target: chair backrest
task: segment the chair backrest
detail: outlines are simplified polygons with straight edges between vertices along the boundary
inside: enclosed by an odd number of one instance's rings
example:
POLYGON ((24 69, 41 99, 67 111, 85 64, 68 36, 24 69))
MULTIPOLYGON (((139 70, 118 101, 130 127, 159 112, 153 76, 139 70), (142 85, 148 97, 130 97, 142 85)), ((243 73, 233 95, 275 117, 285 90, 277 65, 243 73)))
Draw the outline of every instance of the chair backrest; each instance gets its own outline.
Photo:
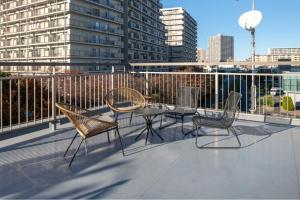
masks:
POLYGON ((239 93, 232 91, 231 91, 226 101, 223 114, 223 118, 228 122, 231 124, 234 122, 236 115, 237 112, 239 108, 239 104, 242 97, 243 96, 239 93))
POLYGON ((83 118, 85 118, 86 117, 82 115, 86 111, 81 110, 78 108, 74 106, 66 104, 60 103, 56 103, 56 107, 66 116, 75 127, 77 127, 77 126, 83 118))
POLYGON ((195 110, 198 106, 198 103, 200 91, 200 89, 196 87, 180 87, 178 93, 177 92, 176 103, 176 107, 180 107, 195 108, 195 110))
POLYGON ((109 107, 114 111, 118 112, 118 107, 120 107, 137 106, 141 108, 145 107, 146 104, 144 96, 139 92, 136 90, 129 88, 115 88, 117 89, 110 90, 107 95, 106 97, 106 101, 109 107))

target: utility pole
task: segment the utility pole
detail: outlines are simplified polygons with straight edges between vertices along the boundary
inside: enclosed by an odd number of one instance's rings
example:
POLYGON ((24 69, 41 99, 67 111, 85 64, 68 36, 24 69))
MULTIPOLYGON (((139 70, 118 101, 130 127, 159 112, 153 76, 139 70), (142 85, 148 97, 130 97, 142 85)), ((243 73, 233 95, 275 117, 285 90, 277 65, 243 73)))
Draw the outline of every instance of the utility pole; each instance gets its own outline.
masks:
MULTIPOLYGON (((250 29, 252 38, 252 69, 251 86, 251 108, 250 110, 251 114, 254 114, 256 110, 256 100, 255 89, 256 91, 255 82, 255 78, 254 74, 255 68, 255 53, 256 55, 255 46, 255 27, 254 27, 250 29)), ((256 8, 256 4, 255 0, 253 0, 252 3, 252 10, 254 11, 256 8)))
POLYGON ((256 95, 255 76, 255 35, 256 25, 257 27, 260 23, 262 19, 262 14, 260 11, 256 10, 256 1, 254 0, 252 0, 252 10, 245 13, 239 18, 239 23, 242 28, 250 32, 251 34, 252 40, 251 45, 252 43, 252 64, 251 91, 251 106, 250 110, 251 114, 254 114, 256 110, 256 95))

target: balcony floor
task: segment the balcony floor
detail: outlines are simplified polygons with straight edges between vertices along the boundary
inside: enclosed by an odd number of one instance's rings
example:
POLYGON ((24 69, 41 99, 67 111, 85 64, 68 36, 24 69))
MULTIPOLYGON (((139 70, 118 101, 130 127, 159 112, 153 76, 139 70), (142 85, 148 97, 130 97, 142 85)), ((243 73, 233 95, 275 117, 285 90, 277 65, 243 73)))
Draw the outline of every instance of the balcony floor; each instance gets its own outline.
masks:
MULTIPOLYGON (((180 123, 160 131, 165 140, 164 144, 155 137, 151 138, 148 146, 144 145, 144 137, 135 142, 134 138, 144 125, 141 117, 135 117, 132 125, 128 127, 129 119, 122 119, 120 123, 127 156, 122 157, 118 141, 111 132, 112 143, 108 146, 106 134, 92 138, 88 142, 88 153, 86 157, 83 145, 71 168, 67 168, 70 157, 63 159, 62 155, 74 134, 73 130, 69 123, 60 125, 54 135, 47 129, 36 130, 27 135, 23 135, 10 139, 2 140, 0 144, 0 198, 37 198, 41 199, 58 198, 210 198, 300 198, 300 132, 300 128, 247 121, 237 121, 235 125, 239 132, 243 148, 239 149, 207 150, 200 150, 195 147, 195 139, 189 136, 183 137, 180 130, 180 123)), ((220 145, 236 145, 235 137, 221 141, 220 145)), ((223 130, 204 128, 207 133, 227 133, 223 130)), ((199 141, 204 143, 214 140, 214 137, 201 137, 199 141)), ((186 127, 190 129, 191 122, 188 122, 186 127)), ((155 123, 156 128, 160 123, 155 123)), ((75 152, 73 147, 71 153, 75 152)), ((77 139, 75 144, 79 144, 77 139)))

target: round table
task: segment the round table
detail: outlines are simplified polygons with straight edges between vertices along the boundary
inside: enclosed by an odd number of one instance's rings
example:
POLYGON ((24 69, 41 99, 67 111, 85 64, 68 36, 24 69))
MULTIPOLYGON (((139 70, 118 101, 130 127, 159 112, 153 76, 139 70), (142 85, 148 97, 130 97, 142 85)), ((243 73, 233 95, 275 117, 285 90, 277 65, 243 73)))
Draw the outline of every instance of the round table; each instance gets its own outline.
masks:
POLYGON ((135 111, 135 114, 141 115, 145 120, 146 124, 146 126, 139 135, 135 138, 137 140, 146 130, 146 138, 145 145, 147 145, 148 137, 150 132, 153 136, 154 134, 157 135, 162 141, 164 140, 160 134, 154 129, 152 125, 153 125, 153 120, 158 116, 164 114, 165 110, 161 109, 162 108, 152 107, 146 107, 146 108, 135 111))

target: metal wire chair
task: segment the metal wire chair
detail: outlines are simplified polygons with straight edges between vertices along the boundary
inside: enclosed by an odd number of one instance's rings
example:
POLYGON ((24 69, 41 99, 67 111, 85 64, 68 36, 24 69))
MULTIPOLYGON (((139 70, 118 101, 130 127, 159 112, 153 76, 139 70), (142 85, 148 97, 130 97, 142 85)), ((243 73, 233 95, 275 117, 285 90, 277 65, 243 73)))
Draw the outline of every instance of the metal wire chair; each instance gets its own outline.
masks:
POLYGON ((63 156, 65 157, 78 134, 80 135, 82 139, 74 154, 73 155, 71 160, 69 164, 69 168, 71 166, 74 159, 79 150, 83 141, 85 144, 85 150, 87 155, 87 147, 86 142, 87 138, 89 138, 107 132, 108 141, 110 144, 109 131, 112 130, 116 130, 120 143, 122 150, 123 156, 125 155, 124 152, 123 143, 118 128, 118 123, 114 119, 107 116, 101 116, 97 113, 98 117, 91 117, 96 115, 91 111, 70 105, 61 103, 56 103, 56 107, 66 116, 76 129, 76 133, 68 147, 63 156))
MULTIPOLYGON (((197 130, 196 137, 196 146, 199 148, 239 148, 241 147, 241 143, 236 132, 233 127, 233 123, 236 119, 236 115, 239 110, 239 104, 242 97, 243 96, 239 93, 231 91, 227 99, 223 112, 224 113, 207 116, 209 115, 201 115, 199 114, 193 117, 192 121, 197 130), (223 129, 227 129, 228 134, 216 135, 210 135, 206 134, 201 136, 229 136, 231 131, 236 138, 240 146, 236 147, 209 147, 207 146, 208 144, 200 146, 198 144, 199 129, 203 126, 206 127, 223 129)), ((216 141, 212 142, 213 143, 216 141)))
POLYGON ((193 130, 186 133, 183 128, 184 122, 184 118, 187 116, 195 115, 197 111, 200 89, 195 87, 180 87, 177 95, 175 108, 166 110, 165 115, 165 117, 175 119, 175 121, 171 123, 165 124, 167 125, 162 126, 162 117, 161 120, 160 129, 165 128, 176 123, 177 123, 179 119, 181 122, 181 128, 182 134, 187 135, 193 131, 193 130))
MULTIPOLYGON (((145 98, 141 93, 136 90, 129 88, 117 88, 109 91, 106 97, 106 101, 109 108, 113 111, 115 115, 115 119, 118 120, 118 114, 121 113, 132 113, 137 110, 144 108, 146 106, 146 102, 145 98)), ((130 122, 131 124, 132 114, 131 116, 130 122)))

